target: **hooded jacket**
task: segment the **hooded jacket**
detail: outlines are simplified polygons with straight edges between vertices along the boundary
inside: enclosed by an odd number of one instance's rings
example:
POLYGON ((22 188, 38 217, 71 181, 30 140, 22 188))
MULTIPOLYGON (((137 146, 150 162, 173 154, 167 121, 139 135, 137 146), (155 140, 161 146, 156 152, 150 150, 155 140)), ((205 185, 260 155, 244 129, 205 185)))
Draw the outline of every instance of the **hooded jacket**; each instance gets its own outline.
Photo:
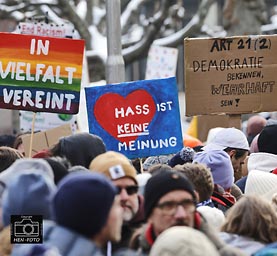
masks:
MULTIPOLYGON (((98 155, 106 152, 106 148, 104 142, 99 136, 83 132, 84 133, 79 133, 65 137, 64 137, 59 140, 60 149, 57 155, 64 156, 70 161, 73 166, 78 165, 85 166, 83 167, 89 168, 90 162, 98 155)), ((56 155, 56 153, 53 154, 56 155)))
MULTIPOLYGON (((54 222, 48 221, 43 222, 43 244, 51 248, 56 248, 62 256, 75 256, 79 255, 86 256, 104 256, 101 250, 97 247, 95 243, 85 237, 66 228, 55 224, 54 222)), ((13 249, 11 256, 25 256, 29 255, 33 248, 37 244, 16 244, 13 249)))

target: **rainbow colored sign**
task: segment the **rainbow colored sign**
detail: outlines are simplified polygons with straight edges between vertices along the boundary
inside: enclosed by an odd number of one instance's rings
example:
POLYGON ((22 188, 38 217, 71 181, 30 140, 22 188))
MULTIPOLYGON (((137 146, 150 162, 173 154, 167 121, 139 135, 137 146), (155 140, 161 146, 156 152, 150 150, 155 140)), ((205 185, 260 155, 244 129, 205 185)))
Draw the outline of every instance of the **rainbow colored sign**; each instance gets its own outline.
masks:
POLYGON ((104 141, 108 150, 113 150, 122 153, 130 158, 143 157, 165 154, 175 153, 183 147, 179 108, 177 87, 175 78, 164 79, 148 80, 109 85, 86 88, 85 87, 89 127, 90 133, 99 135, 104 141))
POLYGON ((63 39, 61 38, 41 37, 32 35, 24 35, 5 33, 0 33, 0 108, 23 110, 38 112, 50 112, 57 113, 74 114, 78 113, 79 107, 80 90, 84 47, 84 40, 63 39))

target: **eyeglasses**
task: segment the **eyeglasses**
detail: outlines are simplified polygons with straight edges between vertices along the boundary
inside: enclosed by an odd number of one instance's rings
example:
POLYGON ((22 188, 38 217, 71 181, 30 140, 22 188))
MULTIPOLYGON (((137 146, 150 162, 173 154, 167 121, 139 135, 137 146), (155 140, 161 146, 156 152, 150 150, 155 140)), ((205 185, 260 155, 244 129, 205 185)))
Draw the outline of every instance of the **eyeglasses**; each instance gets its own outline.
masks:
POLYGON ((129 186, 123 187, 117 186, 118 192, 119 195, 123 189, 125 189, 128 195, 132 195, 137 193, 138 191, 138 186, 132 185, 134 186, 129 186))
POLYGON ((163 214, 168 215, 173 215, 176 213, 178 206, 182 206, 184 208, 186 212, 190 214, 194 213, 196 209, 195 202, 194 200, 190 199, 185 199, 179 202, 172 201, 168 201, 158 204, 159 205, 155 206, 161 210, 163 214))

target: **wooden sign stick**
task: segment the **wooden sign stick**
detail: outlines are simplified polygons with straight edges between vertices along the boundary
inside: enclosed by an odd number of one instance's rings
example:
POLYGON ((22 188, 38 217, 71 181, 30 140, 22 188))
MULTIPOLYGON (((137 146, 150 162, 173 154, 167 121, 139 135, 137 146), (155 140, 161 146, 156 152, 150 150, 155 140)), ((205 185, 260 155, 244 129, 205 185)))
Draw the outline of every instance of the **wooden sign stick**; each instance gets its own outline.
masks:
POLYGON ((36 112, 33 112, 32 128, 31 131, 30 144, 28 157, 31 158, 32 154, 33 142, 34 129, 36 116, 36 112))

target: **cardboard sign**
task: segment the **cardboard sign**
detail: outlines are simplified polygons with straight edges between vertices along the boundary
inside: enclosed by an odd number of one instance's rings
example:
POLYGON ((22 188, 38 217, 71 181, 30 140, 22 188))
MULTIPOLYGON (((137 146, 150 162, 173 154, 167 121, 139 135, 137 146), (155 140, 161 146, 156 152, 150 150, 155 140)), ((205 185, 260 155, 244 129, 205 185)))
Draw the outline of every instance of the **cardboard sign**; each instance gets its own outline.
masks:
POLYGON ((79 40, 43 37, 32 35, 22 35, 6 33, 0 33, 1 38, 0 45, 0 108, 34 111, 35 112, 49 112, 69 114, 74 114, 78 113, 80 89, 82 73, 83 56, 84 48, 84 40, 79 40))
POLYGON ((198 120, 197 125, 198 134, 198 138, 203 142, 207 141, 207 136, 210 129, 217 127, 223 127, 227 128, 230 127, 234 127, 238 129, 241 129, 241 119, 240 115, 228 116, 230 115, 204 115, 202 116, 197 116, 198 120))
POLYGON ((99 135, 104 141, 109 150, 117 151, 125 155, 129 158, 143 157, 173 153, 175 153, 182 148, 182 136, 179 109, 176 79, 174 78, 139 81, 95 87, 85 88, 88 115, 89 129, 90 133, 99 135))
POLYGON ((178 49, 174 48, 164 47, 160 46, 152 45, 149 51, 148 57, 147 59, 146 74, 145 79, 153 79, 164 78, 173 77, 176 75, 176 71, 178 55, 178 49))
POLYGON ((223 113, 232 114, 239 114, 277 110, 277 84, 276 67, 277 61, 276 57, 277 51, 277 35, 271 35, 269 36, 248 36, 221 38, 197 39, 185 39, 184 43, 185 49, 185 81, 186 103, 186 116, 205 114, 219 114, 223 113))
MULTIPOLYGON (((68 124, 62 126, 52 129, 46 131, 40 132, 33 134, 33 141, 31 155, 32 156, 42 150, 50 148, 52 146, 58 142, 61 137, 72 135, 71 126, 68 124)), ((31 135, 27 134, 29 135, 24 135, 22 136, 23 146, 26 154, 29 150, 31 142, 31 135)))

